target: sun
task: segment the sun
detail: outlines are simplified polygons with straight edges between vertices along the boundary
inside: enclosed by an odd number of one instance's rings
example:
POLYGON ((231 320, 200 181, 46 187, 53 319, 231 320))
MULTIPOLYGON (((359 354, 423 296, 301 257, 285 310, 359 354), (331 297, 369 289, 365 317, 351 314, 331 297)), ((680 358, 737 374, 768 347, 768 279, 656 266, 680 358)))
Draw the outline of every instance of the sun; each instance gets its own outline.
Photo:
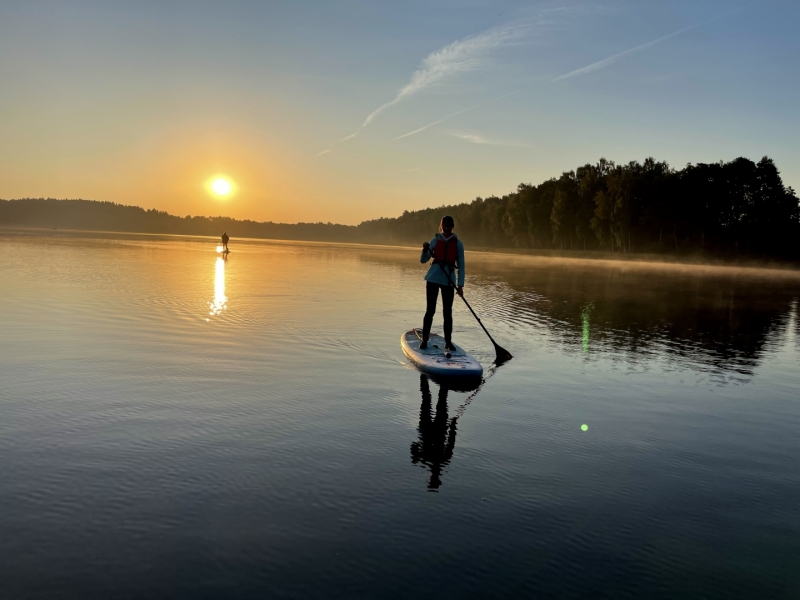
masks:
POLYGON ((222 175, 218 175, 211 178, 206 184, 207 190, 212 196, 222 199, 230 197, 235 192, 235 184, 227 177, 222 175))
POLYGON ((213 180, 211 186, 214 193, 220 196, 226 196, 230 194, 232 187, 231 183, 225 179, 220 178, 213 180))

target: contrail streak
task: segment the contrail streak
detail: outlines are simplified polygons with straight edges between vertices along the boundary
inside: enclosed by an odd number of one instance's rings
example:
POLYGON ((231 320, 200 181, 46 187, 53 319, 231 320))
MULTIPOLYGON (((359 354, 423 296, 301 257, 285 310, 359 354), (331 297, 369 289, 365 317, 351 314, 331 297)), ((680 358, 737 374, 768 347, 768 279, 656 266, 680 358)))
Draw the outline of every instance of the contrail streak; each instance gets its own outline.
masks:
POLYGON ((664 36, 646 43, 624 51, 597 62, 567 73, 552 80, 554 82, 582 75, 605 67, 625 56, 654 46, 662 42, 679 35, 685 32, 715 21, 725 18, 734 14, 745 10, 756 5, 752 4, 744 7, 739 8, 724 14, 705 21, 688 26, 664 36))
POLYGON ((368 115, 356 131, 339 141, 344 141, 357 136, 380 113, 410 96, 448 77, 477 69, 485 63, 484 57, 493 50, 523 37, 529 33, 531 25, 515 23, 496 27, 479 34, 456 41, 427 56, 418 70, 414 72, 408 84, 399 90, 393 99, 383 104, 368 115))
POLYGON ((500 100, 520 92, 521 90, 517 90, 499 97, 488 100, 485 102, 469 107, 448 115, 417 129, 392 139, 391 141, 393 141, 414 135, 453 117, 464 112, 475 109, 500 100))
POLYGON ((458 111, 446 116, 426 125, 415 130, 399 136, 391 140, 393 141, 414 135, 445 121, 455 116, 478 107, 482 104, 478 104, 458 111))
POLYGON ((676 36, 687 31, 697 27, 701 24, 694 24, 652 41, 635 47, 589 65, 557 77, 552 81, 558 81, 591 72, 602 68, 611 64, 622 57, 653 46, 661 42, 676 36))

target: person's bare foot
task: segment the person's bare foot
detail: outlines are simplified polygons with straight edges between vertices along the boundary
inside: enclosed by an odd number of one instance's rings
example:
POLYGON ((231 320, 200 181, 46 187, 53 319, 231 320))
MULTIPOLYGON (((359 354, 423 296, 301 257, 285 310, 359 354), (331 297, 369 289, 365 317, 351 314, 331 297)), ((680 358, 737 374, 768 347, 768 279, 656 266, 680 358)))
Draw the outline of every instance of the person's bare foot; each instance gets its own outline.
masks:
POLYGON ((427 341, 422 341, 419 346, 419 350, 420 348, 422 350, 427 349, 428 345, 427 346, 427 341))

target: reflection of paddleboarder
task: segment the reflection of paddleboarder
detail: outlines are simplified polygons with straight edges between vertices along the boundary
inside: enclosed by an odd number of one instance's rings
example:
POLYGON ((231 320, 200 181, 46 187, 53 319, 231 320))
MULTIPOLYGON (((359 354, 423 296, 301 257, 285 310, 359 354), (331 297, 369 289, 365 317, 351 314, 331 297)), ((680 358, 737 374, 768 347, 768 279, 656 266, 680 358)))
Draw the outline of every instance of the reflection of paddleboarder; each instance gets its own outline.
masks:
POLYGON ((442 468, 447 466, 452 458, 456 437, 456 424, 457 418, 448 419, 447 399, 448 388, 440 385, 435 415, 431 415, 432 399, 427 375, 420 375, 420 387, 422 398, 418 431, 420 439, 411 444, 411 459, 414 464, 421 463, 429 468, 431 472, 428 488, 434 490, 440 488, 442 468))
POLYGON ((223 247, 223 251, 227 252, 228 251, 228 247, 227 247, 229 239, 229 237, 226 232, 223 232, 221 239, 223 247))
POLYGON ((445 349, 451 351, 455 350, 451 340, 453 323, 452 316, 452 307, 455 293, 462 297, 465 277, 464 246, 453 232, 454 220, 451 216, 444 216, 441 220, 439 233, 429 242, 423 243, 420 262, 425 263, 433 257, 433 261, 425 277, 427 306, 423 322, 423 336, 419 349, 426 349, 436 308, 438 296, 441 290, 443 308, 445 349), (455 276, 456 269, 458 280, 456 285, 455 276))

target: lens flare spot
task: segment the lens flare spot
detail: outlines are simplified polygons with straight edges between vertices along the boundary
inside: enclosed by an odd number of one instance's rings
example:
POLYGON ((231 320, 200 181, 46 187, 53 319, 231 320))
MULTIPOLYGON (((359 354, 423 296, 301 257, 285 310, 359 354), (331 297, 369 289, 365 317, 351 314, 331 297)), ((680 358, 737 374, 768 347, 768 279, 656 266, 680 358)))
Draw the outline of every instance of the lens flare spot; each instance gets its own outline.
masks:
POLYGON ((586 430, 587 432, 589 428, 587 424, 582 424, 581 426, 581 430, 585 432, 586 430))
POLYGON ((594 308, 594 304, 590 302, 583 306, 581 314, 582 318, 582 348, 584 353, 589 353, 590 331, 590 316, 594 308))

